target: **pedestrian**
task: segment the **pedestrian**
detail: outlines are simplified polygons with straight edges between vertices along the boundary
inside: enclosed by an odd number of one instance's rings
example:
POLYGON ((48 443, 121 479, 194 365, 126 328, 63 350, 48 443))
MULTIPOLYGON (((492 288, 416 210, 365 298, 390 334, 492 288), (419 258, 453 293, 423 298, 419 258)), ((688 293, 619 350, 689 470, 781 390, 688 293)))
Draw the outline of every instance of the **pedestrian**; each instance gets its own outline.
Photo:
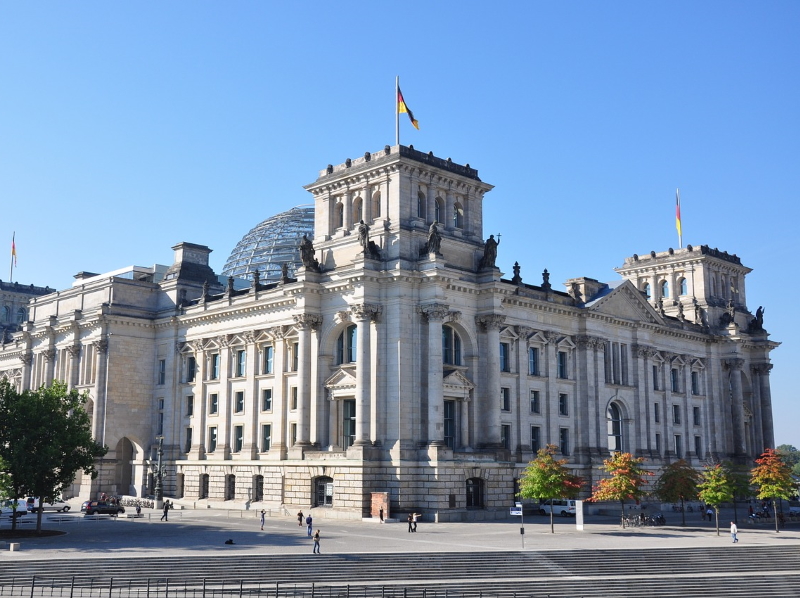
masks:
POLYGON ((313 521, 311 513, 310 512, 305 521, 307 526, 307 534, 310 539, 312 536, 312 525, 313 521))
POLYGON ((318 528, 315 533, 313 535, 313 546, 312 553, 318 554, 322 553, 320 551, 320 531, 318 528))
POLYGON ((734 521, 731 521, 731 526, 730 530, 733 543, 737 543, 738 541, 737 535, 738 531, 737 527, 734 521))
POLYGON ((384 512, 383 508, 380 508, 379 513, 379 518, 381 523, 385 522, 384 521, 384 512))
POLYGON ((413 532, 417 532, 417 526, 418 518, 422 516, 422 515, 417 513, 413 513, 413 532))
POLYGON ((141 516, 141 504, 137 502, 136 507, 136 516, 139 517, 141 516))
POLYGON ((262 509, 260 515, 260 521, 261 529, 263 532, 265 521, 265 515, 266 513, 264 509, 262 509))
POLYGON ((408 531, 409 533, 414 531, 413 526, 413 514, 411 513, 410 512, 407 518, 408 526, 408 531))
POLYGON ((168 500, 164 502, 163 508, 163 512, 162 516, 160 520, 163 521, 168 521, 168 513, 171 507, 170 503, 168 500))
POLYGON ((304 518, 304 516, 302 510, 298 512, 297 516, 298 522, 298 526, 302 526, 304 518))
POLYGON ((710 523, 713 519, 713 516, 714 512, 712 507, 710 506, 709 505, 706 511, 706 513, 709 521, 710 523))

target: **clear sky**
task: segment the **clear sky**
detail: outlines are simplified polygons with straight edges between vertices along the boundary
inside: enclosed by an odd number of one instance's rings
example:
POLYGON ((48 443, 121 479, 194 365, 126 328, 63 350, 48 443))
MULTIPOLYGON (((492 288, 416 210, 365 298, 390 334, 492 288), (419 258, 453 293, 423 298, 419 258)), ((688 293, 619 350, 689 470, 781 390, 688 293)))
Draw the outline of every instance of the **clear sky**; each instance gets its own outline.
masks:
MULTIPOLYGON (((502 234, 497 265, 510 277, 518 260, 524 282, 539 284, 545 267, 556 285, 579 275, 612 282, 626 257, 679 246, 674 223, 675 188, 681 188, 684 244, 706 244, 738 255, 753 271, 746 280, 749 309, 765 306, 765 327, 782 346, 773 352, 772 388, 777 442, 800 446, 800 411, 792 365, 799 363, 798 277, 791 269, 800 253, 797 230, 800 171, 800 1, 543 2, 329 2, 180 1, 162 2, 0 2, 0 233, 9 247, 15 230, 18 258, 13 280, 65 289, 79 270, 102 272, 130 265, 171 264, 173 244, 184 241, 209 245, 217 272, 240 238, 254 225, 273 214, 312 200, 302 186, 315 180, 319 170, 394 143, 395 75, 422 129, 416 132, 402 115, 401 143, 478 169, 481 178, 497 187, 485 199, 485 234, 502 234)), ((0 278, 10 277, 7 261, 0 278)))

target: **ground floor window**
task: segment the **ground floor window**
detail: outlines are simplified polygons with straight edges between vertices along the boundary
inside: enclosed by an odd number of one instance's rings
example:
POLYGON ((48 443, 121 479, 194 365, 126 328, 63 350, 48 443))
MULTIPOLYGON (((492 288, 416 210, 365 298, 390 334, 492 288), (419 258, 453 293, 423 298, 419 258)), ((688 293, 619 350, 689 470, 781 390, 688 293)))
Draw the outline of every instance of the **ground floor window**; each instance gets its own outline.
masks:
POLYGON ((466 481, 466 508, 481 508, 483 505, 483 480, 480 478, 471 478, 466 481))
POLYGON ((204 499, 209 497, 209 474, 201 474, 200 477, 199 494, 199 498, 204 499))
POLYGON ((231 500, 235 498, 235 493, 236 479, 234 475, 228 475, 226 478, 226 489, 225 500, 231 500))
POLYGON ((455 401, 447 400, 444 403, 444 439, 446 446, 452 449, 455 449, 456 439, 456 418, 455 413, 456 409, 456 405, 455 401))
POLYGON ((315 504, 317 506, 333 506, 333 479, 329 477, 318 477, 314 482, 315 504))
POLYGON ((264 477, 261 475, 256 475, 253 480, 253 499, 255 502, 259 502, 263 500, 264 484, 264 477))
POLYGON ((342 438, 341 445, 343 450, 345 450, 352 446, 355 440, 356 428, 356 404, 354 399, 347 399, 342 402, 343 413, 342 424, 342 438))

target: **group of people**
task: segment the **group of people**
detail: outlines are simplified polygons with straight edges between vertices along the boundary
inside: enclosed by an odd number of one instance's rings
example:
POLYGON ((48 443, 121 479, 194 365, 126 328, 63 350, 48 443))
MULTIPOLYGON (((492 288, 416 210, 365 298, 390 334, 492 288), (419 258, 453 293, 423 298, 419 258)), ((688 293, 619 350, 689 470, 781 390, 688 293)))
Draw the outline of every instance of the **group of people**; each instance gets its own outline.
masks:
MULTIPOLYGON (((318 528, 312 535, 313 525, 313 519, 311 514, 304 516, 302 510, 297 513, 298 526, 302 526, 305 520, 305 523, 308 537, 312 539, 313 543, 312 553, 316 554, 320 554, 320 531, 318 528)), ((264 512, 262 509, 262 530, 263 528, 264 512)))
POLYGON ((407 518, 408 526, 408 532, 417 532, 417 528, 418 518, 423 515, 416 513, 409 513, 407 518))

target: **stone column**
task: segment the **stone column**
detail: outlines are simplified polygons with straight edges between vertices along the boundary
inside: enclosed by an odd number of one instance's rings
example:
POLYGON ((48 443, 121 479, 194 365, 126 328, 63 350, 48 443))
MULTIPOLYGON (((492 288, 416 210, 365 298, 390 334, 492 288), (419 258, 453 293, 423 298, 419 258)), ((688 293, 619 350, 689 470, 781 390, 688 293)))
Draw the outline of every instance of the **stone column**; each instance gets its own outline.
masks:
POLYGON ((372 187, 368 182, 364 188, 363 192, 362 205, 362 212, 363 218, 365 222, 371 225, 373 220, 372 209, 372 187))
POLYGON ((259 396, 258 381, 256 377, 258 373, 259 357, 256 342, 256 331, 251 331, 244 334, 246 345, 246 353, 247 363, 246 367, 247 393, 250 399, 249 406, 246 410, 246 421, 249 427, 244 440, 241 456, 251 459, 255 459, 260 449, 259 430, 259 419, 261 398, 259 396))
POLYGON ((105 443, 105 427, 107 380, 108 356, 108 339, 104 337, 100 340, 93 342, 97 358, 96 363, 95 384, 93 392, 94 399, 94 412, 92 424, 92 436, 95 441, 101 445, 105 443))
POLYGON ((67 346, 67 350, 70 362, 68 370, 68 379, 67 384, 69 392, 76 386, 78 385, 79 379, 79 373, 81 350, 81 345, 77 343, 67 346))
POLYGON ((54 375, 57 351, 54 347, 50 347, 43 351, 41 355, 45 360, 44 384, 47 386, 51 386, 54 379, 54 375))
POLYGON ((192 444, 188 454, 188 459, 199 460, 205 458, 206 415, 208 409, 206 395, 207 359, 204 352, 202 340, 196 340, 190 343, 194 351, 195 361, 195 378, 193 387, 194 401, 193 414, 189 421, 192 428, 192 444))
POLYGON ((470 398, 467 396, 462 399, 458 404, 460 411, 459 417, 460 435, 461 436, 460 443, 461 448, 465 451, 470 451, 472 450, 471 446, 469 420, 469 404, 470 398))
POLYGON ((343 221, 345 231, 349 231, 353 228, 352 215, 352 192, 348 190, 343 195, 343 221))
POLYGON ((651 427, 653 420, 653 402, 651 397, 652 383, 652 377, 649 359, 654 355, 655 351, 652 347, 640 344, 636 344, 631 348, 636 357, 636 375, 634 398, 637 405, 634 418, 639 424, 640 430, 638 438, 634 440, 635 444, 630 444, 630 451, 639 454, 646 452, 653 458, 654 438, 654 432, 651 427), (642 449, 640 453, 637 449, 642 449))
POLYGON ((428 364, 427 375, 428 397, 428 429, 427 436, 429 445, 438 446, 444 446, 443 364, 442 347, 442 326, 444 318, 448 315, 449 306, 436 303, 420 307, 421 312, 426 316, 428 323, 428 364))
MULTIPOLYGON (((582 400, 575 403, 577 413, 573 419, 574 427, 574 445, 573 450, 574 458, 577 462, 584 463, 588 462, 592 447, 591 424, 591 405, 595 405, 595 387, 594 383, 595 369, 594 358, 597 339, 586 335, 579 335, 574 338, 577 346, 576 359, 576 390, 577 398, 582 400)), ((606 414, 599 410, 595 410, 596 418, 599 422, 596 427, 605 421, 606 414)))
POLYGON ((436 193, 432 181, 427 187, 427 194, 426 198, 427 202, 425 219, 426 217, 426 223, 430 224, 435 221, 435 201, 436 193))
POLYGON ((230 380, 231 356, 230 339, 228 335, 218 336, 220 361, 219 376, 219 422, 217 438, 217 447, 215 454, 225 460, 230 459, 231 449, 231 420, 233 409, 233 401, 230 380))
POLYGON ((317 328, 323 320, 319 315, 309 314, 293 315, 298 331, 298 369, 297 373, 298 389, 297 438, 295 446, 302 448, 310 448, 311 384, 310 378, 311 370, 311 330, 317 328))
POLYGON ((743 359, 731 359, 724 362, 724 368, 729 371, 731 411, 733 430, 733 451, 734 455, 746 455, 747 451, 744 419, 743 398, 741 383, 741 370, 744 364, 743 359))
MULTIPOLYGON (((759 381, 762 435, 764 448, 775 448, 774 432, 774 428, 771 399, 771 391, 769 378, 770 372, 773 367, 772 363, 759 365, 760 372, 759 381)), ((757 452, 762 452, 763 448, 754 448, 753 450, 757 452)))
POLYGON ((356 377, 356 428, 354 446, 366 446, 371 444, 370 420, 371 392, 371 363, 370 324, 380 311, 380 307, 372 304, 361 304, 351 306, 351 311, 357 326, 357 350, 358 351, 356 377))
POLYGON ((486 346, 483 353, 486 363, 486 374, 485 385, 479 407, 476 407, 479 417, 479 423, 482 431, 479 430, 479 445, 486 447, 492 447, 501 448, 501 410, 500 387, 500 350, 499 331, 505 321, 505 316, 497 314, 488 314, 475 317, 476 324, 486 330, 486 346))
POLYGON ((451 231, 454 229, 454 198, 451 192, 447 191, 445 195, 444 219, 445 221, 444 225, 446 230, 451 231))
POLYGON ((33 355, 30 351, 26 351, 21 355, 20 359, 22 363, 22 376, 20 384, 20 391, 31 390, 31 373, 32 369, 33 355))

